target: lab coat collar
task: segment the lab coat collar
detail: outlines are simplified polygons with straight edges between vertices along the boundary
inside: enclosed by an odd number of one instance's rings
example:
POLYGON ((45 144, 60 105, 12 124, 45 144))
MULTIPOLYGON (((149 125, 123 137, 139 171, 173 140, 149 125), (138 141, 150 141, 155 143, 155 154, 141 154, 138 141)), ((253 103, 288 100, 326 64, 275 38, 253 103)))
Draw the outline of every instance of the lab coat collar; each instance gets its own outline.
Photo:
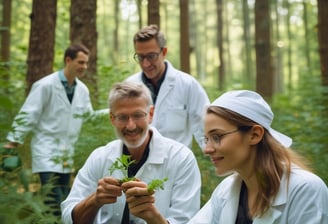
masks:
POLYGON ((169 61, 165 60, 165 62, 167 66, 166 70, 165 79, 164 79, 160 89, 160 94, 158 94, 158 97, 156 103, 157 106, 162 102, 168 93, 170 93, 176 84, 177 72, 178 72, 172 65, 169 61))
MULTIPOLYGON (((232 183, 229 189, 224 193, 222 197, 226 204, 223 206, 220 221, 219 223, 234 224, 236 219, 239 201, 240 190, 241 188, 242 180, 238 174, 234 174, 230 177, 232 178, 232 183)), ((255 217, 252 224, 261 224, 274 223, 274 221, 281 216, 281 211, 279 210, 279 206, 286 204, 287 200, 287 184, 286 175, 283 175, 281 181, 280 188, 276 197, 273 201, 271 208, 264 214, 260 217, 255 217)))

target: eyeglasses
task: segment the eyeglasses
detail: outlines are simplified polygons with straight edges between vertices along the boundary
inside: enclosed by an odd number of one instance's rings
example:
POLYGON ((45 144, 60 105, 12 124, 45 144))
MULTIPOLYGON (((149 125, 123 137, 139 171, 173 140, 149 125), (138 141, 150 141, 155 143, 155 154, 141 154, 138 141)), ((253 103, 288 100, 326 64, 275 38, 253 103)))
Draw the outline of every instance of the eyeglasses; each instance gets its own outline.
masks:
POLYGON ((207 138, 207 136, 204 136, 203 140, 205 144, 206 146, 208 142, 211 142, 212 146, 219 145, 221 140, 223 136, 234 133, 239 131, 239 129, 237 129, 232 131, 231 131, 220 134, 214 133, 210 134, 207 138))
POLYGON ((122 124, 124 124, 128 123, 130 118, 135 122, 141 121, 145 119, 148 113, 142 112, 138 112, 130 115, 124 114, 120 114, 116 115, 112 114, 112 115, 116 121, 122 124))
POLYGON ((163 49, 162 47, 158 53, 151 53, 144 55, 140 55, 136 53, 134 55, 134 60, 139 63, 141 63, 145 60, 143 59, 147 59, 147 61, 152 62, 153 62, 158 59, 158 57, 162 51, 163 49))

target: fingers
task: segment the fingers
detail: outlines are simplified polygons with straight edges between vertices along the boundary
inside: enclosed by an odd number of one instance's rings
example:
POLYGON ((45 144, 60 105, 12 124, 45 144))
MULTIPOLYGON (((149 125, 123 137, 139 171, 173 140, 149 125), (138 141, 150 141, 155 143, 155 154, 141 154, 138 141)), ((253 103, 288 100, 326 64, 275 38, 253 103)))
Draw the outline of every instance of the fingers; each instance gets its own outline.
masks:
POLYGON ((137 187, 138 188, 147 188, 147 184, 138 180, 134 181, 130 181, 122 183, 121 188, 122 186, 123 191, 126 193, 127 190, 133 188, 137 187))
POLYGON ((104 177, 98 181, 98 186, 96 191, 95 200, 97 205, 100 205, 114 203, 117 201, 117 197, 121 196, 122 194, 122 189, 118 180, 112 177, 104 177))
POLYGON ((8 142, 2 147, 10 149, 11 148, 17 148, 19 144, 15 142, 8 142))

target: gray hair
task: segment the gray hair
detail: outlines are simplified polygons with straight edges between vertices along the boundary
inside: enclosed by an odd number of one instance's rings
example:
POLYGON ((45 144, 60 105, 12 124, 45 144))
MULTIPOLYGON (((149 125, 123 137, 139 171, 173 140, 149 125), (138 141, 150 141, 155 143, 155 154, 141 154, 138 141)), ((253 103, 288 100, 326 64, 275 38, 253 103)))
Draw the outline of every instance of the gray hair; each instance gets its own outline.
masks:
POLYGON ((124 99, 131 99, 142 98, 146 101, 148 106, 154 105, 153 104, 153 103, 150 91, 144 84, 140 83, 125 81, 124 82, 116 83, 112 88, 109 94, 108 101, 109 109, 112 110, 112 109, 116 102, 117 102, 124 99))
POLYGON ((163 32, 160 31, 158 26, 153 24, 150 25, 142 28, 134 35, 133 42, 134 40, 134 44, 137 42, 143 42, 148 41, 152 39, 155 39, 157 42, 160 48, 165 48, 166 46, 166 40, 164 35, 163 32))

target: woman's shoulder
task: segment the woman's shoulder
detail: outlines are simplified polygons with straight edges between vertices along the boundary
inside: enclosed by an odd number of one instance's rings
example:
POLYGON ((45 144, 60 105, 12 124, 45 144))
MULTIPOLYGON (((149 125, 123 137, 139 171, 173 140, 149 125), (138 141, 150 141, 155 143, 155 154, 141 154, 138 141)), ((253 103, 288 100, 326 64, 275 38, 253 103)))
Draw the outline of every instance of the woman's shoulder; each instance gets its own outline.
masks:
POLYGON ((293 166, 291 170, 290 176, 289 179, 288 184, 290 191, 298 191, 303 190, 301 191, 311 192, 314 194, 322 193, 328 196, 328 189, 326 185, 322 179, 317 175, 309 171, 308 171, 296 166, 293 166))

